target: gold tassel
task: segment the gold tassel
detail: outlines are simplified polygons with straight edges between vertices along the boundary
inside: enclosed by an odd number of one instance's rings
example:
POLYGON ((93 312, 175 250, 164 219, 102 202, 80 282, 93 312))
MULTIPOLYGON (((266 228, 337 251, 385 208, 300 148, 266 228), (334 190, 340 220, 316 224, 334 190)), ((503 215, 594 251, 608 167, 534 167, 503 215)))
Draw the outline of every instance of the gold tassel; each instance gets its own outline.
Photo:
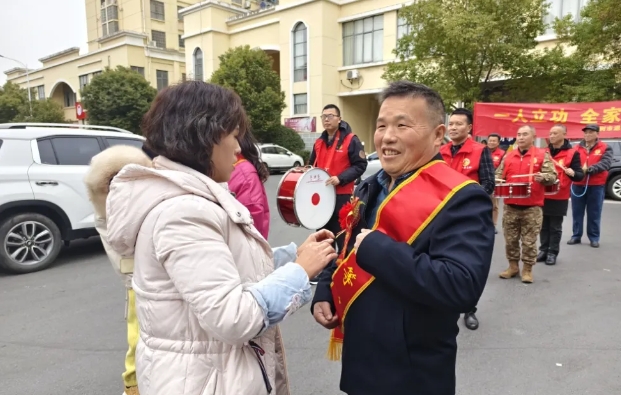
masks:
POLYGON ((342 342, 336 339, 332 336, 331 336, 328 349, 327 354, 328 359, 332 361, 338 361, 341 359, 342 351, 342 346, 343 346, 342 342))

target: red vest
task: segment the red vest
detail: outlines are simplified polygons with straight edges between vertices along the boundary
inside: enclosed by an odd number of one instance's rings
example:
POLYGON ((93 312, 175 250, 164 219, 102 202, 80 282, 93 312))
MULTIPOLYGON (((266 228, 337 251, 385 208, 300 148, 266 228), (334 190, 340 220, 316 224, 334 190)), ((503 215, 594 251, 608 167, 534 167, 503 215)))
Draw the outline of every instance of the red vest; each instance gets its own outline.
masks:
POLYGON ((553 157, 548 147, 545 152, 549 153, 552 158, 555 162, 555 166, 557 173, 557 177, 560 182, 560 191, 554 195, 546 196, 546 199, 555 200, 567 200, 570 198, 571 190, 570 190, 572 181, 565 173, 563 169, 559 165, 569 168, 576 150, 572 148, 568 150, 562 150, 553 157))
MULTIPOLYGON (((316 160, 313 166, 321 168, 325 170, 332 176, 337 176, 351 166, 349 158, 349 146, 354 134, 352 133, 347 134, 342 143, 341 146, 337 147, 340 137, 340 130, 334 135, 334 142, 329 148, 323 139, 317 139, 314 146, 316 160)), ((336 194, 346 194, 351 195, 354 190, 354 180, 348 184, 336 186, 336 194)))
MULTIPOLYGON (((584 167, 586 164, 586 168, 598 163, 602 158, 607 148, 607 144, 599 140, 589 153, 586 148, 580 145, 577 146, 577 150, 580 156, 581 165, 584 167)), ((579 182, 573 183, 576 185, 587 185, 587 181, 589 186, 598 186, 605 185, 607 180, 608 171, 604 171, 596 174, 587 174, 585 170, 585 177, 579 182)))
MULTIPOLYGON (((504 163, 503 174, 503 178, 508 183, 529 183, 529 177, 513 177, 511 176, 525 174, 536 173, 540 172, 545 156, 545 151, 534 146, 522 157, 518 148, 507 153, 504 163), (532 163, 532 172, 531 169, 531 161, 532 163)), ((545 187, 541 183, 531 180, 531 192, 529 198, 505 198, 503 203, 523 206, 543 206, 545 198, 545 187)))
POLYGON ((453 157, 451 153, 452 142, 447 143, 440 148, 440 152, 444 160, 450 167, 466 176, 474 181, 479 182, 479 177, 478 173, 480 164, 481 156, 485 146, 468 138, 463 144, 460 150, 453 157))
POLYGON ((497 169, 499 166, 505 153, 505 151, 499 148, 497 148, 493 151, 490 150, 493 163, 495 169, 497 169))

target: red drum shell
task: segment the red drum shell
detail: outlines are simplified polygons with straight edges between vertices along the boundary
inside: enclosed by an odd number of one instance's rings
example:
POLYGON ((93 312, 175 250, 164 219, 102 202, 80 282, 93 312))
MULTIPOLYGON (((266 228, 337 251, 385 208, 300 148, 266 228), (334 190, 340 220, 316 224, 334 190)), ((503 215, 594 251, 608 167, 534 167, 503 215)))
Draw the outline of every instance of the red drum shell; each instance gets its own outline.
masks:
POLYGON ((494 197, 499 198, 526 198, 530 197, 531 190, 530 189, 530 184, 526 183, 503 183, 501 184, 496 184, 494 192, 494 197))
POLYGON ((544 193, 546 196, 555 195, 560 191, 560 183, 558 180, 552 185, 546 185, 544 189, 545 189, 545 192, 544 193))

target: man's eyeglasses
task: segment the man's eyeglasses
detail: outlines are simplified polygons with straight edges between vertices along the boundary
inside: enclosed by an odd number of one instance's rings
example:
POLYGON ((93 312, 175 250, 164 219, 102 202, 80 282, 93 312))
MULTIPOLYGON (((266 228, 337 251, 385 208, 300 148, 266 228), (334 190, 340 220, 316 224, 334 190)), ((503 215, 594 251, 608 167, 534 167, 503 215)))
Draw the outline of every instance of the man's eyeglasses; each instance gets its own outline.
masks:
POLYGON ((329 114, 322 114, 320 118, 323 120, 331 120, 338 116, 339 115, 329 114))

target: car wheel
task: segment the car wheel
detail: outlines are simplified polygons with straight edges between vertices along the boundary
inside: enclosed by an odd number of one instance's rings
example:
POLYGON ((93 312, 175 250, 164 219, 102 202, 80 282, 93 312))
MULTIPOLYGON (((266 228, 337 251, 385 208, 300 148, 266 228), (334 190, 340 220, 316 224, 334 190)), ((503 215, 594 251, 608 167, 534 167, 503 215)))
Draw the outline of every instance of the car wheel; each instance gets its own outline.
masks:
POLYGON ((619 201, 621 201, 621 174, 616 176, 615 176, 610 179, 607 185, 607 191, 609 196, 613 199, 619 201))
POLYGON ((300 167, 301 165, 301 163, 297 161, 293 164, 293 167, 300 167))
POLYGON ((56 224, 46 216, 35 213, 26 213, 12 216, 3 221, 0 225, 0 262, 4 268, 14 273, 22 274, 38 271, 46 268, 54 262, 60 251, 63 243, 60 231, 56 224))

